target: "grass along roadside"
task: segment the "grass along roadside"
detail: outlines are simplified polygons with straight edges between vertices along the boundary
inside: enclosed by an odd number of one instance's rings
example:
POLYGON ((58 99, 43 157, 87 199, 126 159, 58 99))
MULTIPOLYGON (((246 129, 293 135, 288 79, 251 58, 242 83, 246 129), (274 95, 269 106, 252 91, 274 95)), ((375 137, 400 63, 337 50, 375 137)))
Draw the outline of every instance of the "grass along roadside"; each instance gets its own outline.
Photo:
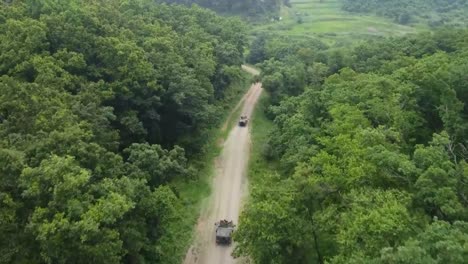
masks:
POLYGON ((270 99, 269 94, 264 90, 254 111, 251 122, 251 136, 252 144, 251 151, 248 168, 248 172, 249 182, 255 184, 255 180, 265 174, 275 171, 276 165, 273 163, 266 161, 263 155, 263 151, 268 143, 268 139, 272 130, 274 126, 273 122, 267 118, 265 113, 270 104, 270 99))

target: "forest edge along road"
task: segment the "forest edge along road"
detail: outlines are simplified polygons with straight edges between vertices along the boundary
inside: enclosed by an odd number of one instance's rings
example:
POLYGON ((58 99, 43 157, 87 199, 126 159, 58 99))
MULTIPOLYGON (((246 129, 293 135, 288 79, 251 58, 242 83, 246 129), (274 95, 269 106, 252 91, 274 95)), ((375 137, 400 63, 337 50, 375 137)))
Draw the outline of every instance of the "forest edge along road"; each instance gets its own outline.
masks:
MULTIPOLYGON (((247 189, 247 179, 246 174, 250 150, 250 138, 249 125, 245 127, 236 126, 231 130, 227 139, 223 145, 223 149, 219 157, 216 158, 216 169, 212 184, 212 192, 209 198, 209 203, 202 211, 197 225, 195 241, 187 253, 183 264, 222 264, 237 263, 231 256, 233 245, 227 246, 217 245, 215 241, 215 223, 222 219, 232 220, 237 225, 242 201, 247 189)), ((241 114, 250 118, 257 102, 262 92, 261 83, 253 83, 241 101, 239 105, 243 103, 241 114)), ((251 67, 243 65, 242 68, 246 71, 254 75, 258 75, 259 71, 251 67)))

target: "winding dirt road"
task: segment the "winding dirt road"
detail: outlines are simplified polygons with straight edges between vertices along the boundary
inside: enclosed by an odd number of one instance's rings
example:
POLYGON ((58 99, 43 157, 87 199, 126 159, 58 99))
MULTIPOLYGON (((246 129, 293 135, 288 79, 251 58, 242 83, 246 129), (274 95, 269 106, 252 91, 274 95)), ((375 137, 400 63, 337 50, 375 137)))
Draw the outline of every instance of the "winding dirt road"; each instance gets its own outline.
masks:
MULTIPOLYGON (((234 246, 218 246, 215 242, 215 223, 221 219, 233 220, 237 224, 243 198, 247 192, 247 182, 246 171, 248 163, 250 144, 250 140, 249 123, 247 127, 240 127, 236 125, 231 131, 227 139, 224 143, 222 153, 216 160, 216 174, 213 180, 212 194, 208 205, 199 218, 197 229, 197 236, 195 242, 187 253, 184 264, 227 264, 236 263, 236 260, 232 258, 231 253, 234 246)), ((238 105, 240 107, 243 101, 242 115, 246 115, 250 118, 257 102, 262 92, 261 82, 252 85, 241 101, 238 105)), ((258 74, 258 71, 248 66, 243 66, 244 70, 254 75, 258 74)))

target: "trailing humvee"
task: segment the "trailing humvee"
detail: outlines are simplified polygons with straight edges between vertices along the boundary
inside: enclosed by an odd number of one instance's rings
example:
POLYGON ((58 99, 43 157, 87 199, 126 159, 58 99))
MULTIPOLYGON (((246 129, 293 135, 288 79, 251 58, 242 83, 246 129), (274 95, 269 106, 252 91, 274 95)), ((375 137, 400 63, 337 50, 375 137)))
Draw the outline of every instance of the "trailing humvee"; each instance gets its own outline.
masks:
POLYGON ((248 120, 247 116, 243 115, 245 116, 241 116, 239 122, 239 126, 244 127, 247 125, 248 121, 248 120))
POLYGON ((232 243, 232 233, 234 230, 235 225, 234 225, 232 221, 222 220, 216 223, 215 222, 216 228, 216 244, 220 244, 229 245, 232 243))

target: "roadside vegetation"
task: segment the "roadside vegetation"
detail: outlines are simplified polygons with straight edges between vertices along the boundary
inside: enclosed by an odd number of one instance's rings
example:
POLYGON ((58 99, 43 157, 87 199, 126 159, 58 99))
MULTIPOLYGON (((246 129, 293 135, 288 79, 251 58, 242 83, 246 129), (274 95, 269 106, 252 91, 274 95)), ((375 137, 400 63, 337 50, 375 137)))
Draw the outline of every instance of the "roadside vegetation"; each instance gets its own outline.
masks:
MULTIPOLYGON (((251 46, 249 60, 260 63, 263 86, 269 94, 271 105, 265 113, 275 124, 262 151, 263 161, 274 164, 274 171, 255 169, 252 176, 251 197, 243 212, 235 238, 237 242, 236 252, 237 256, 248 256, 257 263, 465 263, 468 255, 465 245, 468 240, 468 151, 468 87, 465 82, 468 68, 468 31, 464 29, 444 29, 433 32, 396 37, 382 37, 360 42, 350 47, 335 47, 318 41, 292 40, 285 38, 263 38, 264 45, 251 46)), ((254 168, 260 163, 254 154, 254 168)))
POLYGON ((465 10, 465 1, 426 1, 364 1, 343 1, 310 0, 292 1, 281 10, 281 20, 255 26, 247 61, 262 68, 262 84, 269 96, 269 105, 262 116, 268 118, 273 125, 261 119, 253 122, 254 140, 263 125, 270 133, 254 143, 250 168, 251 188, 249 201, 243 211, 235 238, 238 243, 235 250, 236 256, 249 256, 253 263, 347 263, 465 263, 468 256, 465 246, 468 240, 468 150, 468 90, 465 73, 468 69, 468 32, 465 28, 464 17, 456 14, 465 10), (432 21, 439 16, 443 21, 432 21))

